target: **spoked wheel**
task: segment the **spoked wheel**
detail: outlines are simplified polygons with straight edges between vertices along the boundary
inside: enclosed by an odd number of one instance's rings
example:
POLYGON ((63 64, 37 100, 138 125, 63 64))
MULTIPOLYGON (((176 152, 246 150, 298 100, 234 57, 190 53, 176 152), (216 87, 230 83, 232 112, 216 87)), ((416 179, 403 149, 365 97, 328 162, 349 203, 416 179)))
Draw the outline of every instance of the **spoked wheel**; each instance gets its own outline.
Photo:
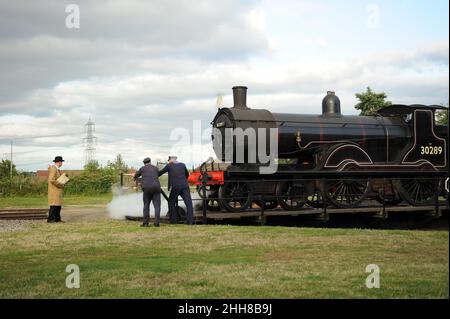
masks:
POLYGON ((311 207, 316 208, 320 208, 324 207, 324 203, 322 191, 320 189, 316 188, 315 188, 313 193, 307 197, 306 204, 311 207))
POLYGON ((398 179, 395 184, 398 191, 400 195, 405 201, 414 206, 432 204, 434 203, 439 193, 439 181, 432 178, 426 177, 416 177, 418 178, 404 179, 398 179))
POLYGON ((299 184, 289 181, 284 181, 278 183, 276 192, 278 201, 278 203, 283 209, 288 210, 297 210, 302 208, 306 202, 305 189, 304 185, 299 184))
POLYGON ((219 196, 218 200, 221 207, 226 210, 230 212, 236 212, 243 211, 250 207, 252 200, 252 193, 249 185, 245 182, 228 182, 219 187, 219 196))
POLYGON ((367 196, 369 192, 370 188, 369 189, 370 179, 368 178, 356 178, 346 177, 346 178, 327 180, 325 183, 326 196, 331 203, 337 207, 344 208, 353 208, 358 206, 367 196))

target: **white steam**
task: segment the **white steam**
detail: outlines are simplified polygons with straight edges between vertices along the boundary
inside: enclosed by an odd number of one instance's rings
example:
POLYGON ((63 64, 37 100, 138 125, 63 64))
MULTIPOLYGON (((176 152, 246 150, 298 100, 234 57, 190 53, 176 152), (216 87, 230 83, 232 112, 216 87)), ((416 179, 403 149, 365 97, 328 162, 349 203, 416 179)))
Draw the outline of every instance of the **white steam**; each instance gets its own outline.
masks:
MULTIPOLYGON (((125 219, 126 216, 137 217, 143 217, 143 192, 137 192, 131 188, 125 188, 118 186, 112 188, 113 195, 113 199, 107 206, 109 217, 115 219, 125 219)), ((161 194, 161 210, 160 217, 168 216, 168 204, 165 198, 161 194)), ((154 217, 154 208, 152 202, 150 205, 150 217, 154 217)), ((195 199, 199 197, 197 193, 192 193, 191 195, 194 200, 194 207, 196 203, 195 199)), ((186 210, 184 203, 181 199, 178 203, 178 205, 186 210)), ((162 190, 169 196, 169 192, 165 189, 162 190)))

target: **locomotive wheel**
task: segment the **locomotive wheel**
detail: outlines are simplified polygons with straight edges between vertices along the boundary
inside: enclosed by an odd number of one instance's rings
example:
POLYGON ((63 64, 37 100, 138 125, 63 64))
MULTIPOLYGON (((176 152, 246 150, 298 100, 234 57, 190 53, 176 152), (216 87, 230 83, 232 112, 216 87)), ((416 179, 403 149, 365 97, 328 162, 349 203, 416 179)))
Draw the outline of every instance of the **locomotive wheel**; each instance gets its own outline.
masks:
POLYGON ((404 179, 400 179, 395 182, 396 187, 400 195, 405 201, 411 205, 416 206, 421 205, 434 204, 435 200, 439 193, 439 181, 425 177, 416 177, 418 178, 404 179))
POLYGON ((284 181, 278 183, 276 192, 278 201, 278 203, 283 209, 288 210, 296 210, 301 209, 304 205, 306 201, 305 191, 303 185, 297 185, 290 181, 284 181))
POLYGON ((226 182, 225 184, 220 186, 219 191, 219 198, 218 196, 219 205, 224 209, 230 212, 238 212, 246 210, 250 206, 252 202, 252 193, 249 185, 245 182, 226 182))
POLYGON ((306 201, 306 204, 311 207, 316 208, 320 208, 324 207, 324 204, 322 192, 321 190, 316 188, 313 193, 313 194, 310 195, 306 201))
POLYGON ((328 180, 325 183, 326 194, 328 199, 331 203, 337 207, 342 208, 353 208, 358 206, 367 196, 369 192, 370 188, 370 182, 369 178, 351 178, 348 177, 340 179, 328 180))

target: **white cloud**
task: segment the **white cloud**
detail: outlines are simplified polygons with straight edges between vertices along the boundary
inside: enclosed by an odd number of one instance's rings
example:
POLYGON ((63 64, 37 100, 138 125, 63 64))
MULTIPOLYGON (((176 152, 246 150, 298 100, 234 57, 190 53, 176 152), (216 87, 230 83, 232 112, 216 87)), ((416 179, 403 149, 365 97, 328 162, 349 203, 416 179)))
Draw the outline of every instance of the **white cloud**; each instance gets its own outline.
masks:
MULTIPOLYGON (((0 155, 9 152, 9 140, 13 137, 20 169, 34 169, 42 167, 57 154, 67 158, 66 167, 77 168, 83 164, 83 126, 90 116, 96 122, 98 140, 97 157, 103 164, 120 152, 130 164, 138 166, 144 156, 165 159, 175 143, 169 139, 172 129, 181 128, 192 134, 193 120, 200 120, 203 129, 207 129, 216 111, 216 95, 223 94, 224 106, 232 106, 231 86, 248 85, 248 106, 286 113, 320 113, 321 101, 327 90, 334 90, 341 99, 343 114, 354 114, 355 94, 370 86, 376 91, 385 91, 392 102, 433 104, 448 102, 448 41, 416 43, 405 49, 387 49, 368 54, 353 53, 331 59, 320 55, 285 55, 285 40, 272 31, 271 10, 285 13, 293 19, 307 18, 318 12, 331 13, 327 5, 302 1, 279 7, 270 2, 222 2, 200 1, 194 5, 190 2, 134 2, 125 6, 119 0, 106 7, 89 2, 81 2, 81 32, 74 35, 59 27, 60 12, 52 9, 47 13, 33 3, 22 13, 13 4, 0 14, 3 24, 8 24, 11 33, 0 32, 0 155), (33 22, 34 28, 19 22, 28 20, 33 22), (16 15, 16 20, 2 18, 16 15)), ((210 142, 207 135, 201 140, 180 148, 178 152, 196 164, 211 154, 210 142)), ((328 36, 313 30, 307 44, 331 51, 328 36)), ((320 23, 319 30, 323 30, 327 23, 320 23)))
POLYGON ((257 30, 261 32, 264 32, 266 28, 266 16, 264 12, 260 9, 253 9, 248 13, 247 18, 251 26, 257 30))

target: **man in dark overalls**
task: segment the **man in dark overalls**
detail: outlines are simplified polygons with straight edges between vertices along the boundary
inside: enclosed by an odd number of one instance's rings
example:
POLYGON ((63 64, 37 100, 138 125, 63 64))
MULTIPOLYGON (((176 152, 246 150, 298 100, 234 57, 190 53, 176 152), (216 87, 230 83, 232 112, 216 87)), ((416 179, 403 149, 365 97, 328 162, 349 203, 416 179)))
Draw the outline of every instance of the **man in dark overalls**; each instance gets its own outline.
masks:
POLYGON ((134 176, 135 181, 138 177, 142 177, 143 200, 144 204, 143 211, 143 222, 142 227, 148 227, 149 221, 149 207, 151 202, 153 202, 155 213, 155 219, 154 226, 159 227, 160 219, 160 213, 161 201, 160 196, 161 192, 161 188, 159 180, 159 172, 157 167, 151 164, 151 158, 146 158, 143 160, 144 166, 139 169, 134 176))
POLYGON ((178 217, 176 209, 176 205, 179 195, 181 196, 186 206, 187 211, 186 214, 187 220, 187 224, 191 225, 194 223, 193 216, 193 206, 189 186, 187 179, 189 173, 184 163, 178 162, 176 156, 169 156, 169 162, 159 173, 159 177, 167 172, 168 172, 169 178, 168 177, 169 183, 170 193, 168 202, 169 208, 170 223, 178 223, 178 217))

